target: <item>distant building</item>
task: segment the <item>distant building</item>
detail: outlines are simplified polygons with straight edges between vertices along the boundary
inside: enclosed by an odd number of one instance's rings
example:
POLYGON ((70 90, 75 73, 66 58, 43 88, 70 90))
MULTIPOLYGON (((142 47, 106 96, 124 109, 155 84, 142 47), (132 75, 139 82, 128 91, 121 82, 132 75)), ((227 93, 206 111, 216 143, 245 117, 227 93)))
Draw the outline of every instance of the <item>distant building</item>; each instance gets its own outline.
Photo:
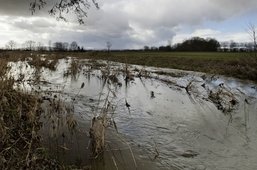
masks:
POLYGON ((223 52, 249 52, 254 51, 254 44, 252 43, 237 43, 232 41, 230 42, 224 42, 220 43, 221 45, 218 49, 218 51, 223 52))

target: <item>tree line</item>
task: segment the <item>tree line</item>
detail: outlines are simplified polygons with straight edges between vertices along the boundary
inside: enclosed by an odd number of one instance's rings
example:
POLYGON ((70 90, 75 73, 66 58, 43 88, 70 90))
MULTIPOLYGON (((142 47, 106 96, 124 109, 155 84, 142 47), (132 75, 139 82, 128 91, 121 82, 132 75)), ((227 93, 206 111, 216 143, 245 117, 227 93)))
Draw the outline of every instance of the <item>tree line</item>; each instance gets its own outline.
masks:
POLYGON ((16 50, 33 51, 85 51, 84 47, 83 46, 79 46, 77 42, 76 41, 70 42, 72 43, 64 42, 57 42, 51 43, 51 41, 50 40, 47 46, 40 42, 36 42, 32 40, 25 41, 25 42, 20 45, 20 47, 18 47, 18 43, 12 40, 10 40, 10 41, 6 43, 5 48, 7 50, 16 50))
POLYGON ((253 41, 251 42, 244 42, 246 43, 240 42, 230 41, 222 42, 218 42, 216 39, 212 38, 206 38, 206 39, 198 37, 193 37, 189 39, 185 40, 181 43, 178 43, 172 46, 169 41, 168 45, 164 46, 155 47, 155 46, 150 47, 148 46, 144 46, 143 50, 146 51, 166 51, 191 52, 213 52, 217 51, 228 52, 255 52, 257 51, 256 34, 253 30, 252 33, 253 41))
MULTIPOLYGON (((256 51, 257 47, 256 42, 240 43, 232 41, 220 42, 213 38, 206 38, 206 39, 198 37, 192 37, 192 38, 185 40, 181 43, 179 43, 172 45, 169 41, 168 45, 164 46, 155 47, 155 46, 150 47, 148 46, 144 46, 143 49, 139 49, 135 50, 136 49, 116 50, 111 50, 112 44, 109 40, 106 43, 106 52, 115 51, 160 51, 167 52, 171 51, 178 52, 212 52, 219 51, 228 52, 226 51, 235 52, 239 52, 256 51)), ((70 43, 66 42, 55 42, 53 43, 49 40, 48 45, 44 45, 43 43, 30 40, 26 41, 19 46, 15 41, 11 40, 11 41, 7 42, 5 48, 7 50, 14 50, 37 51, 87 51, 84 47, 79 45, 75 40, 70 43)), ((91 51, 93 50, 88 50, 91 51)))
POLYGON ((144 46, 144 51, 176 51, 195 52, 200 52, 200 51, 204 52, 211 51, 209 52, 218 51, 220 44, 216 39, 212 38, 208 38, 206 39, 198 37, 194 37, 181 42, 183 43, 178 43, 172 46, 170 44, 165 46, 154 47, 144 46))

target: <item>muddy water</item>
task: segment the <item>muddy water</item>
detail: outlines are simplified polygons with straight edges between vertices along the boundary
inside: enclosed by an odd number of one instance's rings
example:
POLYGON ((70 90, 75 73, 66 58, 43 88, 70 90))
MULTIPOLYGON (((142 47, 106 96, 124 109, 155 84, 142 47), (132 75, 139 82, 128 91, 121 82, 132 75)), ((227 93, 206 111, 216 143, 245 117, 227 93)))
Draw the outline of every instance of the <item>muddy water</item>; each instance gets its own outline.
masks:
MULTIPOLYGON (((252 170, 257 168, 257 89, 256 85, 250 82, 244 82, 230 78, 207 75, 200 73, 136 66, 127 66, 134 78, 126 84, 124 72, 119 70, 126 67, 118 63, 110 63, 109 67, 104 66, 94 69, 87 60, 79 62, 83 64, 82 70, 75 80, 70 77, 63 77, 69 65, 70 59, 60 60, 56 72, 51 72, 46 69, 42 70, 41 84, 32 87, 38 91, 44 92, 45 96, 50 97, 56 96, 63 101, 63 111, 66 115, 71 109, 75 119, 78 123, 78 128, 71 133, 64 125, 53 130, 51 121, 45 121, 42 132, 44 143, 58 160, 68 164, 91 165, 91 169, 161 169, 224 170, 237 169, 252 170), (101 76, 106 69, 116 73, 120 84, 107 86, 112 88, 112 94, 109 99, 116 109, 111 116, 115 121, 118 132, 112 127, 108 128, 106 136, 106 150, 102 156, 95 159, 90 158, 89 144, 90 140, 88 133, 92 117, 99 111, 109 90, 101 76), (137 76, 142 70, 148 73, 143 76, 137 76), (217 94, 215 99, 210 99, 210 94, 217 94), (81 83, 86 83, 82 90, 81 83), (126 107, 126 101, 130 108, 126 107)), ((30 66, 25 67, 26 63, 13 63, 11 72, 18 78, 20 72, 25 74, 24 88, 31 90, 30 80, 33 72, 30 66)), ((55 119, 61 122, 61 117, 55 119)), ((49 116, 49 111, 45 116, 49 116)))

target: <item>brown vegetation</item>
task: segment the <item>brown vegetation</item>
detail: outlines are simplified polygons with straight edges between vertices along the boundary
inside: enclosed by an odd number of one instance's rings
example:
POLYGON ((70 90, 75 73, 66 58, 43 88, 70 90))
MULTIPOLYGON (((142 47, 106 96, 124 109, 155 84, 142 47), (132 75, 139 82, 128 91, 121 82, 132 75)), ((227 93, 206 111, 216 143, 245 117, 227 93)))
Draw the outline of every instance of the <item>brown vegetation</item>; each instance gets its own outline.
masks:
POLYGON ((0 59, 0 66, 1 64, 0 73, 0 139, 0 169, 26 169, 29 167, 33 169, 39 169, 43 167, 53 168, 57 167, 57 164, 53 163, 44 156, 44 150, 40 146, 40 137, 38 134, 41 124, 39 120, 40 116, 40 100, 35 96, 13 88, 15 81, 11 77, 7 77, 6 74, 8 69, 7 65, 7 61, 0 59))

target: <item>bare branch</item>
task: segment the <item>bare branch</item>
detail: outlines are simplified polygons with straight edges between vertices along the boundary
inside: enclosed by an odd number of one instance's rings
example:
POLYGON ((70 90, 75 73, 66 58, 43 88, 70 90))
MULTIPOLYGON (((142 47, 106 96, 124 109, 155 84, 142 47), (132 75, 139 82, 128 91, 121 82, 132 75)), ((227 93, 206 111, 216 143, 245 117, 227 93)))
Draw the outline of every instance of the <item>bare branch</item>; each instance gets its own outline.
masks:
POLYGON ((56 0, 54 4, 52 0, 32 0, 34 1, 30 3, 30 10, 32 13, 33 14, 38 10, 40 10, 46 6, 46 4, 53 3, 52 6, 49 11, 48 11, 50 15, 56 17, 57 20, 60 20, 67 21, 65 14, 71 13, 72 12, 76 15, 77 19, 80 24, 84 24, 84 20, 86 16, 87 18, 87 13, 89 9, 92 5, 99 9, 99 7, 98 3, 94 0, 56 0))
POLYGON ((255 25, 251 23, 249 23, 248 26, 248 33, 250 36, 250 37, 253 42, 254 51, 256 52, 257 46, 257 41, 256 43, 257 39, 257 29, 255 25))

